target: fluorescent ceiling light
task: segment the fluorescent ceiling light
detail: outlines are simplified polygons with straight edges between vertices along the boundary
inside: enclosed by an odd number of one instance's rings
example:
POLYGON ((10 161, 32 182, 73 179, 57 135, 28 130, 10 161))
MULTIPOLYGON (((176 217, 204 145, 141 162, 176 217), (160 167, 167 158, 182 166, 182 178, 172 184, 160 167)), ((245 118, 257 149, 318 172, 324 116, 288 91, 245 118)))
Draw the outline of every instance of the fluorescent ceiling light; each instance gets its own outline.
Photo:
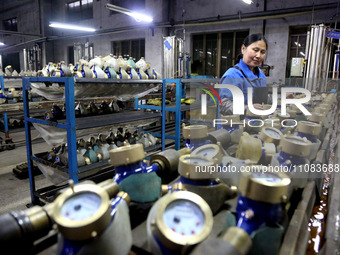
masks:
POLYGON ((106 8, 110 10, 125 14, 130 16, 134 18, 137 22, 141 22, 141 21, 145 22, 149 22, 149 23, 153 21, 153 18, 150 16, 137 12, 135 12, 131 10, 118 6, 110 4, 106 4, 106 8))
POLYGON ((0 42, 0 46, 4 46, 5 44, 2 42, 0 42))
POLYGON ((50 27, 59 28, 73 30, 84 31, 93 32, 96 30, 93 28, 85 27, 73 25, 63 23, 59 23, 53 22, 49 25, 50 27))
POLYGON ((242 0, 243 2, 250 5, 252 2, 252 0, 242 0))
POLYGON ((128 13, 126 14, 132 17, 138 22, 144 21, 145 22, 149 22, 149 23, 153 21, 152 17, 150 17, 150 16, 135 12, 131 12, 133 13, 128 13))
POLYGON ((302 52, 300 52, 300 56, 301 55, 305 57, 305 54, 302 52))

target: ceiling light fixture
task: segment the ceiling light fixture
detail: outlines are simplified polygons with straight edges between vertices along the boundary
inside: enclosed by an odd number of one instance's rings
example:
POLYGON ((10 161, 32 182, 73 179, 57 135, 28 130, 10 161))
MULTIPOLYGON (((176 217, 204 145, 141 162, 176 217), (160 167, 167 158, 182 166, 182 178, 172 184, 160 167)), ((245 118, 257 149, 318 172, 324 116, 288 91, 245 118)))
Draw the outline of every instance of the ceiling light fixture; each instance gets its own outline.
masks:
POLYGON ((72 25, 64 23, 59 23, 53 22, 48 26, 55 28, 59 28, 73 30, 84 31, 91 32, 95 32, 96 30, 94 28, 78 26, 74 25, 72 25))
POLYGON ((0 42, 0 46, 4 46, 5 44, 2 42, 0 42))
POLYGON ((252 5, 252 0, 242 0, 243 2, 250 5, 251 3, 252 5))
POLYGON ((137 12, 115 5, 110 4, 106 4, 106 6, 105 7, 110 10, 114 11, 128 15, 132 17, 138 22, 149 22, 149 23, 153 21, 153 18, 150 16, 137 12))

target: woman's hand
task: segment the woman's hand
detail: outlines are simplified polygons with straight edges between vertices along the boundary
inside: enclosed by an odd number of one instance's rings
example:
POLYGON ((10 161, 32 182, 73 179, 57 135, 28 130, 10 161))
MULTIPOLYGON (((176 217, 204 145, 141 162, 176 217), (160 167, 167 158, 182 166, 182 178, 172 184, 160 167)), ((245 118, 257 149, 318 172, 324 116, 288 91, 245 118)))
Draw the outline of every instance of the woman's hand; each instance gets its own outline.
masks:
POLYGON ((286 97, 287 99, 292 98, 290 99, 294 98, 294 94, 290 92, 288 92, 286 93, 286 97))
POLYGON ((254 108, 259 110, 263 110, 263 105, 261 104, 253 104, 253 106, 254 108))

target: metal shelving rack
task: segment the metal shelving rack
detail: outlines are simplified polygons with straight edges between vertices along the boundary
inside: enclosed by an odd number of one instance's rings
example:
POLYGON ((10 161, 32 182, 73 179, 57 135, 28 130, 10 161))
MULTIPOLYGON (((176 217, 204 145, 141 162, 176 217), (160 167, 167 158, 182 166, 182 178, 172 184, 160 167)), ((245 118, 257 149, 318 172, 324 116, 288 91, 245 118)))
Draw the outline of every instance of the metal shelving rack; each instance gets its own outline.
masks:
MULTIPOLYGON (((4 129, 6 135, 8 132, 8 122, 7 113, 3 113, 4 125, 4 129)), ((4 81, 4 77, 2 76, 0 76, 1 89, 4 93, 5 92, 4 81)))
MULTIPOLYGON (((23 83, 21 82, 23 81, 18 81, 22 79, 22 77, 20 76, 0 76, 0 84, 1 90, 5 92, 5 77, 7 81, 12 80, 18 80, 17 84, 14 85, 16 86, 9 86, 9 88, 19 88, 23 87, 18 85, 23 83)), ((0 114, 3 114, 4 124, 4 129, 6 136, 6 138, 9 138, 9 130, 8 121, 8 117, 7 113, 13 112, 17 112, 15 110, 13 111, 5 111, 2 113, 0 114)))
POLYGON ((139 104, 139 100, 137 97, 135 100, 135 109, 147 109, 163 111, 162 114, 162 128, 161 133, 151 132, 153 136, 162 137, 162 145, 164 145, 164 138, 175 140, 175 149, 178 150, 180 149, 181 132, 181 123, 184 118, 183 117, 182 113, 189 110, 198 109, 201 107, 200 103, 195 103, 191 105, 181 105, 181 99, 185 97, 186 84, 193 86, 198 84, 200 85, 203 83, 215 83, 219 82, 219 79, 202 78, 198 78, 184 79, 164 79, 162 89, 162 106, 158 106, 148 105, 139 104), (165 134, 165 116, 164 112, 175 112, 175 136, 165 134), (175 84, 176 90, 176 97, 175 104, 170 106, 165 106, 166 88, 166 84, 175 84))
MULTIPOLYGON (((157 83, 161 84, 163 80, 127 80, 89 79, 75 79, 71 77, 58 78, 54 77, 25 77, 23 80, 23 91, 24 111, 26 142, 29 178, 32 204, 39 204, 40 193, 36 189, 34 176, 32 172, 33 166, 33 161, 44 163, 37 157, 32 154, 31 131, 30 123, 37 123, 57 127, 66 130, 67 134, 68 160, 68 168, 57 167, 58 169, 67 172, 70 178, 76 183, 78 182, 78 174, 83 170, 78 168, 77 163, 76 130, 102 126, 107 125, 146 119, 162 117, 162 121, 165 121, 164 106, 160 113, 143 113, 139 111, 133 112, 134 111, 111 114, 115 118, 108 118, 109 115, 103 115, 91 117, 75 118, 75 100, 74 87, 75 83, 94 84, 99 83, 107 85, 118 84, 146 84, 157 83), (66 120, 58 120, 58 122, 48 121, 41 119, 30 117, 29 103, 28 98, 28 92, 31 88, 31 82, 48 82, 61 83, 65 85, 65 98, 66 120), (87 121, 91 119, 93 121, 87 121)), ((164 150, 164 135, 162 138, 162 146, 164 150)), ((89 165, 84 167, 88 169, 89 165)))

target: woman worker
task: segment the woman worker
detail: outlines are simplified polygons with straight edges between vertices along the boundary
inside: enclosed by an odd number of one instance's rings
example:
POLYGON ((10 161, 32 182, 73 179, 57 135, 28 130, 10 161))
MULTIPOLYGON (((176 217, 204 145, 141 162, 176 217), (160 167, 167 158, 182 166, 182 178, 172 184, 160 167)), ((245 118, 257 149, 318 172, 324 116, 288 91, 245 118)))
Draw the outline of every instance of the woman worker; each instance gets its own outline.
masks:
MULTIPOLYGON (((265 57, 267 49, 267 42, 265 38, 262 34, 250 34, 245 38, 241 48, 242 53, 241 58, 237 64, 226 71, 222 77, 220 83, 223 84, 232 84, 240 88, 244 94, 245 104, 247 104, 248 90, 249 86, 253 88, 253 104, 255 109, 262 109, 262 103, 267 103, 268 91, 266 85, 266 77, 262 70, 258 67, 263 61, 265 57)), ((233 115, 232 106, 232 95, 229 89, 224 88, 220 90, 220 97, 222 100, 221 115, 233 115)))

